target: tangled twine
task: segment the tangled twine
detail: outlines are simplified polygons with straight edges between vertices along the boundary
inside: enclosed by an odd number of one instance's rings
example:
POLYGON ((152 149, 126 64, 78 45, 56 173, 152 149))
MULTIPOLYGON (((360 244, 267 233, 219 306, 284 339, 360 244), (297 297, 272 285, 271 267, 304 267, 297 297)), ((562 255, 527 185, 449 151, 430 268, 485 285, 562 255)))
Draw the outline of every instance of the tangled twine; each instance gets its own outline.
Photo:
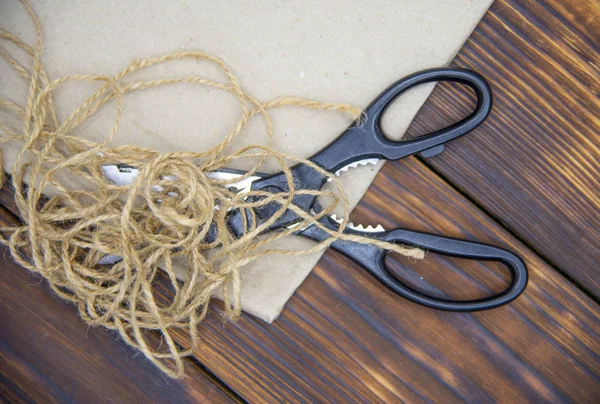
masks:
POLYGON ((247 264, 269 254, 303 255, 326 248, 337 239, 368 243, 416 258, 422 257, 421 250, 342 233, 348 222, 348 201, 336 178, 312 163, 271 149, 273 133, 269 109, 291 106, 341 112, 354 119, 361 117, 361 110, 345 104, 333 104, 299 98, 278 98, 262 103, 244 91, 231 71, 220 59, 199 51, 179 52, 134 62, 115 76, 78 75, 49 80, 41 61, 41 26, 30 6, 21 1, 35 24, 37 43, 32 47, 10 32, 0 30, 0 39, 11 42, 30 56, 30 66, 25 66, 0 46, 0 54, 30 86, 25 107, 0 98, 0 109, 22 120, 22 129, 16 129, 6 122, 0 122, 0 144, 15 143, 21 147, 11 172, 16 204, 24 226, 0 229, 2 244, 7 245, 17 263, 44 277, 59 296, 74 303, 85 322, 116 330, 127 343, 143 352, 147 358, 171 377, 182 377, 184 370, 183 357, 191 354, 198 341, 198 324, 206 316, 210 300, 219 290, 224 301, 224 313, 229 320, 238 318, 241 311, 240 293, 241 283, 240 271, 247 264), (221 143, 208 151, 164 153, 131 145, 111 146, 121 119, 123 96, 128 93, 176 83, 190 83, 229 92, 238 100, 241 110, 241 118, 221 143), (254 175, 268 159, 275 161, 286 175, 289 191, 275 194, 255 191, 241 195, 227 189, 226 185, 240 179, 226 181, 209 178, 206 173, 226 167, 236 159, 251 159, 256 162, 246 176, 254 175), (202 77, 168 78, 150 81, 125 81, 132 72, 181 59, 205 60, 217 66, 226 74, 228 82, 221 82, 202 77), (270 243, 293 233, 296 227, 260 235, 289 208, 300 217, 299 228, 315 224, 328 233, 330 238, 305 250, 277 250, 268 248, 270 243), (92 81, 101 87, 76 108, 67 120, 59 121, 53 98, 56 89, 74 81, 92 81), (226 213, 233 208, 249 212, 273 201, 281 207, 268 221, 248 228, 241 238, 234 237, 226 225, 226 213), (116 103, 115 121, 106 139, 99 144, 73 135, 74 130, 109 102, 116 103), (308 191, 295 189, 289 163, 304 163, 332 179, 335 190, 308 191), (223 153, 254 115, 265 120, 268 144, 244 147, 230 154, 223 153), (139 168, 140 174, 131 185, 121 186, 110 183, 101 172, 102 165, 122 163, 139 168), (292 204, 294 197, 301 194, 317 195, 330 201, 319 214, 312 216, 292 204), (342 225, 336 232, 321 225, 317 219, 331 213, 340 200, 345 209, 342 225), (165 273, 172 289, 168 297, 158 294, 153 284, 161 269, 165 273), (185 278, 178 280, 173 268, 173 261, 182 257, 190 263, 185 278), (192 349, 182 350, 173 340, 175 330, 188 335, 192 349), (212 244, 204 240, 212 222, 218 229, 218 237, 212 244), (98 262, 105 255, 124 257, 121 261, 106 266, 98 262), (160 332, 163 342, 158 347, 151 344, 150 331, 160 332), (85 184, 83 188, 64 178, 76 178, 85 184), (54 190, 52 198, 43 195, 50 187, 54 190), (174 176, 178 181, 168 181, 165 176, 174 176))

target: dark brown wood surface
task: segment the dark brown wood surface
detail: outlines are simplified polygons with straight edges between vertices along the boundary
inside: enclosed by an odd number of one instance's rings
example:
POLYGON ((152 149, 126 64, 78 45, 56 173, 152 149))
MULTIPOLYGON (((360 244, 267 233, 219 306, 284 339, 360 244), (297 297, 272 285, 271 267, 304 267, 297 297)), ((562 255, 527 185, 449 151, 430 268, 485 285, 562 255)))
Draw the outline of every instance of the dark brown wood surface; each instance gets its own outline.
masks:
MULTIPOLYGON (((87 401, 101 398, 119 401, 223 401, 243 399, 253 402, 490 402, 598 402, 600 398, 600 313, 598 304, 600 248, 598 228, 600 103, 598 99, 598 59, 600 7, 594 0, 545 1, 497 0, 454 63, 480 71, 492 82, 496 103, 489 121, 473 133, 448 145, 446 153, 425 162, 414 157, 386 165, 353 215, 358 222, 382 222, 387 228, 402 227, 499 245, 517 252, 528 263, 531 279, 526 293, 511 305, 481 313, 446 313, 420 307, 393 294, 357 265, 337 253, 329 251, 286 306, 280 318, 271 326, 245 314, 237 324, 223 322, 217 302, 201 327, 201 344, 188 364, 188 378, 179 382, 169 380, 110 333, 85 326, 70 306, 52 297, 43 283, 5 257, 0 284, 0 395, 11 401, 87 401)), ((508 279, 501 265, 452 259, 429 254, 423 262, 389 259, 390 267, 413 286, 437 295, 464 298, 483 296, 503 288, 508 279)), ((454 87, 438 87, 410 128, 411 134, 423 133, 467 112, 470 99, 454 87)), ((0 193, 0 202, 11 209, 9 189, 0 193)), ((186 348, 190 342, 178 335, 178 343, 186 348)))
MULTIPOLYGON (((542 256, 598 300, 600 296, 600 119, 600 0, 547 0, 543 1, 498 1, 494 3, 484 20, 466 43, 453 64, 474 69, 484 75, 492 84, 494 96, 494 108, 490 118, 476 134, 448 144, 448 152, 427 161, 432 167, 542 256)), ((413 124, 411 130, 412 134, 423 133, 466 114, 469 107, 469 99, 455 86, 438 86, 413 124)))
MULTIPOLYGON (((403 162, 386 165, 355 214, 357 220, 378 219, 390 229, 400 225, 421 231, 436 232, 507 247, 522 256, 529 267, 531 278, 527 292, 511 305, 491 311, 471 314, 439 312, 410 303, 383 287, 359 266, 337 253, 329 252, 290 301, 279 319, 271 326, 246 315, 238 324, 226 324, 215 310, 201 327, 202 344, 196 354, 209 369, 243 397, 256 401, 267 398, 274 403, 282 399, 298 401, 425 401, 491 401, 520 402, 536 400, 590 402, 600 395, 600 314, 596 303, 579 290, 416 160, 412 158, 403 162)), ((401 273, 424 290, 440 290, 453 297, 466 298, 498 291, 506 284, 500 267, 479 262, 458 261, 430 254, 422 265, 402 260, 401 273)))
MULTIPOLYGON (((38 276, 30 273, 14 263, 5 249, 2 249, 0 280, 0 401, 13 402, 166 402, 203 401, 223 403, 236 402, 235 397, 225 391, 219 381, 212 378, 202 368, 190 363, 186 366, 187 377, 183 380, 172 380, 165 376, 139 353, 125 345, 116 334, 103 329, 86 326, 78 316, 75 307, 58 299, 38 276)), ((13 226, 16 221, 5 209, 0 208, 0 226, 13 226)))

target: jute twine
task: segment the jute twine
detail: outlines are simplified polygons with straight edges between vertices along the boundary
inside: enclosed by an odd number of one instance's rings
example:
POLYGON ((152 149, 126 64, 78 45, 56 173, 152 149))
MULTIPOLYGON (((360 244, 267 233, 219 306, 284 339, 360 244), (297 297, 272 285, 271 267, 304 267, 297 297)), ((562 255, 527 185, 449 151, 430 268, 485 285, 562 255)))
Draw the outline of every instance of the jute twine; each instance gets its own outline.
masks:
POLYGON ((22 106, 7 99, 0 99, 0 108, 23 122, 20 129, 0 121, 0 144, 15 143, 21 147, 11 172, 16 204, 24 225, 0 229, 2 243, 7 246, 18 263, 43 277, 59 296, 74 303, 85 322, 116 330, 127 343, 143 352, 146 357, 171 377, 180 377, 184 374, 183 357, 191 354, 199 339, 198 325, 206 315, 211 298, 219 290, 224 301, 224 316, 235 321, 240 315, 241 271, 245 265, 268 254, 304 255, 326 248, 337 238, 372 244, 410 257, 421 258, 421 250, 342 233, 348 222, 348 201, 336 178, 308 161, 271 149, 273 132, 269 109, 292 106, 342 113, 359 120, 362 110, 351 106, 290 97, 261 102, 243 90, 233 73, 220 59, 200 51, 179 52, 133 62, 117 75, 76 75, 50 80, 41 61, 41 26, 30 6, 21 1, 35 24, 37 41, 32 47, 12 33, 0 29, 0 38, 25 51, 29 57, 29 64, 23 64, 0 46, 0 54, 29 86, 26 104, 22 106), (155 150, 133 146, 111 146, 111 142, 118 132, 124 94, 176 83, 188 83, 229 92, 240 103, 241 117, 221 143, 207 151, 162 153, 155 150), (252 175, 269 159, 275 161, 287 176, 289 192, 275 194, 259 192, 241 195, 226 189, 227 182, 208 178, 205 173, 229 166, 235 159, 252 159, 254 166, 247 174, 252 175), (202 77, 167 78, 149 81, 127 81, 129 74, 152 66, 182 59, 206 60, 221 68, 229 80, 221 82, 202 77), (235 238, 224 223, 229 209, 255 208, 276 201, 281 208, 266 222, 248 229, 241 238, 235 238), (56 89, 74 81, 90 81, 98 84, 98 91, 90 95, 63 122, 59 118, 52 98, 56 89), (116 104, 116 118, 105 140, 99 144, 74 135, 72 131, 108 103, 116 104), (309 224, 323 228, 332 237, 305 250, 275 250, 268 245, 309 224), (334 190, 310 191, 295 189, 289 166, 295 163, 307 164, 333 180, 334 190), (253 117, 264 120, 268 138, 267 144, 247 146, 229 154, 223 153, 253 117), (101 165, 123 163, 140 168, 140 174, 131 185, 118 186, 107 181, 101 171, 101 165), (291 203, 298 194, 320 195, 330 201, 319 215, 311 216, 291 203), (298 227, 259 235, 288 209, 294 210, 302 220, 298 227), (328 213, 340 202, 345 208, 343 223, 337 232, 324 227, 317 220, 328 213), (173 293, 159 295, 154 284, 161 269, 166 275, 173 293), (177 280, 172 261, 182 257, 189 262, 186 279, 177 280), (212 243, 204 242, 210 223, 218 225, 218 239, 212 243), (123 261, 103 266, 97 262, 107 254, 123 257, 123 261), (182 349, 174 340, 174 332, 190 341, 191 349, 182 349), (160 346, 152 345, 149 332, 157 332, 163 337, 160 346), (73 186, 73 177, 86 183, 85 189, 73 186), (55 192, 48 199, 43 193, 51 187, 55 192), (164 176, 175 176, 177 181, 166 180, 164 176), (246 196, 261 196, 251 202, 246 196), (156 184, 164 189, 157 193, 156 184))

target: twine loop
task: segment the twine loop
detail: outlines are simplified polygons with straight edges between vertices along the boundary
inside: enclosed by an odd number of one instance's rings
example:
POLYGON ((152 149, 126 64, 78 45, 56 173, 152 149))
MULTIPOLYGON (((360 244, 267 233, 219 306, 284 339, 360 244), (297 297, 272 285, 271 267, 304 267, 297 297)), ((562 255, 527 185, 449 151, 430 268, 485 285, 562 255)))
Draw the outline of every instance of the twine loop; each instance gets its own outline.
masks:
POLYGON ((229 68, 218 58, 200 51, 177 52, 133 62, 115 75, 76 75, 49 80, 41 60, 41 26, 30 6, 22 1, 36 28, 37 42, 32 47, 12 33, 0 30, 0 38, 25 51, 29 59, 23 63, 2 47, 0 55, 30 87, 24 105, 0 98, 0 109, 20 122, 20 128, 7 121, 0 121, 0 145, 18 145, 20 149, 10 173, 22 226, 0 229, 0 242, 8 247, 17 263, 42 276, 59 296, 74 303, 85 322, 117 331, 128 344, 140 350, 157 366, 172 377, 181 377, 184 371, 182 358, 191 354, 199 339, 198 325, 207 312, 211 298, 218 292, 224 301, 224 315, 230 319, 238 318, 241 311, 240 292, 243 266, 268 254, 303 255, 326 248, 337 239, 368 243, 416 258, 422 257, 422 250, 343 233, 348 220, 348 202, 337 179, 309 161, 285 154, 271 148, 273 132, 269 110, 291 106, 338 112, 357 120, 362 110, 349 105, 328 103, 293 97, 278 98, 262 103, 242 88, 229 68), (133 145, 115 146, 111 142, 118 133, 124 94, 177 83, 204 86, 231 93, 239 103, 242 116, 219 145, 207 151, 162 153, 133 145), (228 166, 237 159, 254 161, 247 175, 253 175, 270 159, 286 174, 289 191, 274 193, 255 191, 242 195, 227 188, 228 181, 212 179, 207 173, 228 166), (313 225, 323 228, 331 237, 305 250, 279 250, 268 247, 273 242, 296 231, 289 229, 263 234, 263 232, 290 208, 301 218, 300 228, 313 225), (183 59, 203 60, 220 67, 228 81, 222 82, 204 77, 170 77, 159 80, 135 81, 130 79, 131 73, 156 65, 174 62, 183 59), (90 95, 65 119, 59 119, 53 99, 56 90, 78 80, 96 83, 99 89, 90 95), (117 106, 115 120, 104 141, 97 143, 73 134, 74 130, 109 103, 117 106), (333 180, 333 190, 296 190, 289 166, 296 163, 305 163, 333 180), (243 130, 250 119, 264 120, 268 138, 267 144, 248 146, 230 153, 223 152, 243 130), (125 163, 140 170, 137 178, 129 185, 117 185, 107 181, 102 172, 103 165, 125 163), (328 201, 318 215, 312 216, 292 204, 294 197, 302 193, 320 196, 328 201), (232 234, 226 223, 226 214, 237 208, 252 225, 241 236, 232 234), (317 220, 323 215, 330 214, 339 202, 344 208, 343 223, 337 231, 326 228, 317 220), (259 224, 253 216, 256 209, 274 202, 280 207, 269 219, 259 224), (212 224, 219 230, 213 243, 205 240, 212 224), (192 349, 184 350, 174 341, 176 337, 190 342, 192 349), (177 276, 174 262, 185 262, 186 272, 177 276), (162 342, 157 346, 152 343, 151 332, 160 334, 162 342))

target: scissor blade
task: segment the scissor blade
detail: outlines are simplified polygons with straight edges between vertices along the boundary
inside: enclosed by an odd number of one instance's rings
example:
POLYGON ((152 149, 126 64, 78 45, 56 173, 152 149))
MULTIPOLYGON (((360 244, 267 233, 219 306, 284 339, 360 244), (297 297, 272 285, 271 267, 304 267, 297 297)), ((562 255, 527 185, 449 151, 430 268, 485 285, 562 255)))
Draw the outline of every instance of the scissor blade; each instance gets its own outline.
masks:
MULTIPOLYGON (((101 166, 101 170, 104 176, 110 181, 116 185, 123 186, 133 183, 139 175, 139 169, 125 164, 114 164, 110 165, 105 165, 101 166)), ((239 193, 244 193, 249 192, 254 181, 261 178, 266 174, 257 174, 259 175, 250 176, 239 181, 226 184, 224 186, 230 189, 234 189, 239 193)), ((218 180, 233 180, 244 176, 246 172, 227 169, 229 170, 218 170, 205 174, 210 178, 218 180)), ((98 262, 99 265, 112 265, 122 260, 122 257, 108 254, 102 257, 98 262)), ((157 185, 151 186, 154 192, 161 192, 165 189, 157 185)), ((171 181, 177 181, 176 177, 167 175, 162 178, 171 181)), ((215 205, 215 209, 219 208, 215 205)))
MULTIPOLYGON (((118 164, 106 165, 101 166, 101 170, 104 176, 110 181, 116 185, 124 186, 133 183, 139 175, 139 169, 128 165, 118 164)), ((246 193, 250 191, 253 182, 263 177, 263 174, 257 174, 259 175, 249 176, 239 181, 223 184, 227 189, 235 189, 239 193, 246 193)), ((246 172, 237 170, 231 170, 219 170, 206 173, 207 177, 217 180, 227 181, 242 177, 246 174, 246 172)), ((162 179, 173 181, 178 181, 175 176, 166 175, 162 179)), ((157 192, 161 192, 163 188, 157 185, 152 188, 157 192)))
MULTIPOLYGON (((386 231, 382 225, 378 224, 374 227, 371 225, 367 225, 366 227, 361 224, 356 225, 352 222, 348 222, 347 228, 356 231, 367 233, 373 233, 384 232, 386 231)), ((335 213, 329 216, 329 217, 337 223, 341 224, 343 220, 342 218, 338 218, 335 213)))
POLYGON ((352 168, 356 168, 360 166, 375 165, 379 162, 379 158, 368 158, 366 159, 358 160, 354 162, 348 164, 337 171, 335 173, 336 176, 340 176, 342 172, 345 172, 352 168))
MULTIPOLYGON (((124 186, 133 183, 139 174, 139 169, 128 165, 120 164, 115 164, 111 165, 103 165, 101 168, 102 173, 108 180, 117 185, 124 186)), ((250 191, 253 182, 266 176, 266 174, 258 173, 256 175, 247 177, 237 182, 229 183, 224 186, 231 189, 235 188, 238 193, 246 193, 250 191)), ((226 181, 242 177, 247 173, 243 171, 226 169, 208 172, 207 176, 212 179, 226 181)), ((374 233, 386 231, 380 224, 375 227, 370 226, 364 227, 361 225, 356 225, 349 223, 347 227, 350 229, 367 233, 374 233)), ((104 265, 112 265, 122 260, 121 257, 114 255, 106 255, 99 260, 97 264, 104 265)), ((340 224, 342 219, 338 219, 334 213, 330 218, 340 224)), ((172 176, 164 176, 163 179, 177 181, 176 177, 172 176)), ((157 185, 152 188, 157 192, 161 192, 163 188, 157 185)))
MULTIPOLYGON (((335 172, 334 174, 339 177, 343 173, 353 168, 358 168, 359 166, 376 165, 380 160, 376 158, 371 158, 367 159, 364 159, 353 162, 348 164, 335 172)), ((330 178, 328 178, 327 182, 331 182, 333 180, 330 178)))
MULTIPOLYGON (((119 164, 113 165, 103 165, 101 169, 106 178, 115 184, 123 186, 132 183, 136 179, 139 174, 139 170, 133 166, 119 164)), ((226 184, 225 186, 230 189, 235 189, 239 193, 246 193, 250 191, 253 182, 266 176, 268 174, 258 173, 256 175, 247 177, 239 181, 226 184)), ((227 169, 225 170, 218 170, 206 173, 209 178, 217 180, 230 181, 244 176, 246 172, 238 170, 227 169)), ((380 223, 374 227, 370 225, 365 227, 361 224, 356 225, 350 221, 347 228, 357 231, 371 233, 386 231, 380 223)), ((352 167, 359 165, 375 164, 378 159, 369 159, 353 163, 352 167)), ((341 224, 342 219, 338 218, 336 214, 332 214, 330 218, 341 224)), ((153 191, 160 192, 163 190, 161 186, 153 186, 153 191)), ((176 181, 175 176, 165 176, 164 179, 176 181)), ((345 171, 349 168, 345 168, 340 171, 345 171)))
MULTIPOLYGON (((225 186, 230 189, 236 189, 238 193, 248 193, 251 189, 253 182, 262 178, 267 175, 258 173, 259 175, 249 176, 239 181, 231 183, 227 183, 225 186)), ((232 170, 225 171, 221 170, 209 172, 208 171, 207 176, 212 179, 227 181, 242 177, 247 173, 242 171, 232 170)))

